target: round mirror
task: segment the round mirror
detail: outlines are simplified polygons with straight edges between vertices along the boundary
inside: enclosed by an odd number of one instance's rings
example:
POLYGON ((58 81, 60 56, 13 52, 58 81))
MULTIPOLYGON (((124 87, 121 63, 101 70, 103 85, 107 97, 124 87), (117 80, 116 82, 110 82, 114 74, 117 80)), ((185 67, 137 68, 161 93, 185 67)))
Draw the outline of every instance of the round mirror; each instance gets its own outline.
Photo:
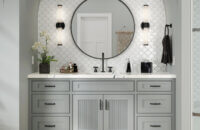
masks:
POLYGON ((135 25, 133 15, 128 7, 123 1, 119 0, 86 0, 80 4, 75 11, 72 18, 71 23, 71 31, 73 39, 78 48, 84 53, 89 56, 97 59, 101 58, 103 52, 106 59, 112 58, 119 55, 126 50, 131 43, 133 39, 134 35, 135 25))

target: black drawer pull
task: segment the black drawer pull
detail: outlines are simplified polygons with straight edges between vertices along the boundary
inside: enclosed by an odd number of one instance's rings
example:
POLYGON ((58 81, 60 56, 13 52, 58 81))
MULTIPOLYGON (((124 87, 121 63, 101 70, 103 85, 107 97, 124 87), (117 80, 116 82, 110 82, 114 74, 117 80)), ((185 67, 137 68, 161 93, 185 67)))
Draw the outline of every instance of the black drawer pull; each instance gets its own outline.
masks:
POLYGON ((56 105, 56 103, 43 103, 46 105, 56 105))
POLYGON ((151 88, 158 88, 162 86, 159 85, 150 85, 151 88))
POLYGON ((153 128, 157 127, 156 128, 161 127, 161 125, 150 125, 150 127, 155 127, 153 128))
POLYGON ((161 105, 161 103, 150 103, 150 105, 161 105))
POLYGON ((55 125, 45 125, 45 127, 51 128, 55 128, 57 126, 55 125))
POLYGON ((57 86, 53 85, 45 85, 46 88, 55 88, 57 86))

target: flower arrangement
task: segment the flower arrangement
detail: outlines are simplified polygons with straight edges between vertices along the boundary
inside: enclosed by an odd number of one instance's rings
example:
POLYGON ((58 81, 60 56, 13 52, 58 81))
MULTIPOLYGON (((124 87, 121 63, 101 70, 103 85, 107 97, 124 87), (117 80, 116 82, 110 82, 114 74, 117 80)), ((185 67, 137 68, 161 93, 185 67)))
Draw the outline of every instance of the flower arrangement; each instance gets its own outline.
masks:
POLYGON ((32 47, 32 50, 38 51, 36 52, 38 53, 40 57, 39 56, 38 60, 40 63, 40 73, 49 73, 50 69, 50 62, 52 61, 56 61, 58 60, 54 59, 54 56, 49 56, 48 53, 48 43, 50 40, 50 38, 48 34, 44 31, 40 33, 40 37, 44 39, 45 40, 45 44, 43 44, 40 42, 35 42, 32 47))

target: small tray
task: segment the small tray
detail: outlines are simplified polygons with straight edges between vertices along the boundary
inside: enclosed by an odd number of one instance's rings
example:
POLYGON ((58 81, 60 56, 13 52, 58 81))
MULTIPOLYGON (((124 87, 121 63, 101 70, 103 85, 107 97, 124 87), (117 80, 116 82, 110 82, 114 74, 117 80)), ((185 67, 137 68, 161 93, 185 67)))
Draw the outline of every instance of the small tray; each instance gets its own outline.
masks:
POLYGON ((78 72, 73 72, 69 70, 64 69, 60 69, 60 73, 67 73, 65 74, 72 73, 76 73, 78 72))

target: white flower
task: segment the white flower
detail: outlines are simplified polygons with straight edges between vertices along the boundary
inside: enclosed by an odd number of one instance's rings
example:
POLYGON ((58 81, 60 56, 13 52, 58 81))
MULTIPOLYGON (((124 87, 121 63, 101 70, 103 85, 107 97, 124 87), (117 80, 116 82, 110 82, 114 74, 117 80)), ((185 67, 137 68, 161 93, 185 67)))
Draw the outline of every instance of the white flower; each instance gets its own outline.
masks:
POLYGON ((44 53, 42 52, 47 53, 48 53, 48 49, 47 46, 49 39, 50 41, 50 36, 44 31, 43 30, 40 34, 40 37, 44 39, 42 40, 45 40, 45 44, 43 44, 40 42, 35 42, 32 47, 33 50, 37 50, 39 52, 44 53))
POLYGON ((44 31, 43 30, 40 34, 40 37, 46 36, 46 32, 44 31))
POLYGON ((32 47, 33 50, 38 50, 39 48, 42 44, 39 42, 35 42, 33 46, 32 47))

